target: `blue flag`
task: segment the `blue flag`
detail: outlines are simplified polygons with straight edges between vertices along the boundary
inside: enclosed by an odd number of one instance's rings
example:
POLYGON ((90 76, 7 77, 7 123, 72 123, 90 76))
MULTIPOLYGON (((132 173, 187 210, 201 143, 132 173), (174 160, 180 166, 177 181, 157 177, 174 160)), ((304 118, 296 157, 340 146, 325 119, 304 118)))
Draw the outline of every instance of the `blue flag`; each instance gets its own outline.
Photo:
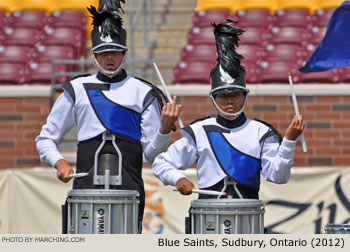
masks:
POLYGON ((343 67, 350 66, 350 1, 345 1, 342 5, 337 8, 333 13, 328 24, 325 36, 316 49, 307 61, 305 65, 298 70, 303 73, 327 71, 331 69, 343 67))

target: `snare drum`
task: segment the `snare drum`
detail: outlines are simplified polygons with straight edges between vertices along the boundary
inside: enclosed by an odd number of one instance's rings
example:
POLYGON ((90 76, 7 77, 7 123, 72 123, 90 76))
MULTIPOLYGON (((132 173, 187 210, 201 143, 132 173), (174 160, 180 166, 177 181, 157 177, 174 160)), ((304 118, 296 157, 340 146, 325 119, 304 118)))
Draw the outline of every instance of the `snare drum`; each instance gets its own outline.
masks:
POLYGON ((265 205, 263 201, 252 199, 199 199, 191 201, 190 217, 191 215, 191 233, 194 234, 264 234, 264 221, 265 205))
POLYGON ((127 190, 108 190, 88 189, 70 190, 67 197, 68 208, 68 233, 73 234, 134 234, 138 233, 138 208, 139 202, 138 198, 139 194, 137 191, 127 190))
POLYGON ((350 234, 350 224, 339 224, 329 223, 331 224, 327 224, 324 229, 326 234, 350 234))

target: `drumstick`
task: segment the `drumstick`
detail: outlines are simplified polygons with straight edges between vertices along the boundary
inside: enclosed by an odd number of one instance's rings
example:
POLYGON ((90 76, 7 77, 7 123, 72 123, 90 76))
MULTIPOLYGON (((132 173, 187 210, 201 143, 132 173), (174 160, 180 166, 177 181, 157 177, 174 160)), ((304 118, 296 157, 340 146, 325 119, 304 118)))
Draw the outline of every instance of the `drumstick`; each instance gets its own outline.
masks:
MULTIPOLYGON (((169 92, 167 88, 164 80, 159 70, 155 61, 154 59, 152 62, 152 63, 158 76, 161 83, 168 99, 170 103, 171 104, 172 104, 172 100, 169 92)), ((180 117, 179 115, 178 120, 180 128, 183 128, 184 126, 180 117)))
MULTIPOLYGON (((300 114, 299 111, 296 97, 293 84, 293 83, 290 72, 289 74, 288 72, 289 81, 291 89, 292 100, 293 102, 295 113, 298 118, 300 118, 300 114)), ((300 136, 300 139, 302 144, 303 152, 307 152, 307 148, 305 139, 303 131, 300 136)))
POLYGON ((72 178, 78 178, 88 176, 89 173, 87 172, 85 173, 80 173, 70 174, 69 177, 72 178))
MULTIPOLYGON (((226 195, 226 193, 224 192, 213 191, 209 190, 193 189, 192 192, 195 193, 202 194, 213 195, 217 196, 218 195, 226 195)), ((173 188, 173 191, 180 191, 176 188, 173 188)))

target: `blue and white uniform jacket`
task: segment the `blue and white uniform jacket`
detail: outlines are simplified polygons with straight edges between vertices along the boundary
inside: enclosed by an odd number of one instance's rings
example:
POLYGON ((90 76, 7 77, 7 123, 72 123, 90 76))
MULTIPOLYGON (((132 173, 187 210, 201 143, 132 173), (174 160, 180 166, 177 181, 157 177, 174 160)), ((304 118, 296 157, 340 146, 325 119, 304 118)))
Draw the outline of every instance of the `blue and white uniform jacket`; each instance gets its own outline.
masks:
POLYGON ((153 164, 153 173, 166 185, 171 185, 175 186, 177 181, 185 176, 179 170, 188 169, 195 161, 197 165, 197 175, 199 188, 210 188, 221 181, 227 176, 231 177, 240 185, 258 192, 260 184, 260 174, 262 174, 265 180, 277 183, 286 183, 290 177, 290 170, 293 163, 293 158, 296 142, 282 139, 278 132, 271 126, 256 120, 247 119, 243 112, 236 120, 229 121, 220 116, 203 120, 182 128, 182 138, 177 141, 169 147, 168 151, 157 156, 153 164))
POLYGON ((148 161, 152 162, 156 155, 161 152, 166 150, 170 140, 170 134, 160 134, 158 131, 160 124, 160 117, 159 106, 157 100, 152 93, 152 88, 148 84, 127 75, 123 69, 123 72, 111 79, 100 73, 94 75, 76 78, 64 85, 64 90, 63 94, 59 96, 52 109, 47 119, 47 123, 43 126, 40 134, 36 139, 37 148, 39 152, 41 160, 51 166, 54 166, 57 161, 64 158, 56 147, 63 137, 74 125, 77 125, 77 138, 80 143, 93 138, 108 130, 114 133, 119 138, 141 143, 144 155, 148 161))

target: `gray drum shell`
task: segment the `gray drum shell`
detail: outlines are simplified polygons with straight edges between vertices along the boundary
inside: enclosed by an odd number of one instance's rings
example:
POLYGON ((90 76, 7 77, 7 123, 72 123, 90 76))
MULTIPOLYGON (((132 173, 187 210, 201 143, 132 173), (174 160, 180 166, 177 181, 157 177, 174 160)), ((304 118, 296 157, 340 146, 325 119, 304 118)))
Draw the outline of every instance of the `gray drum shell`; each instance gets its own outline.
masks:
POLYGON ((324 229, 326 234, 350 234, 350 224, 339 224, 329 223, 328 225, 327 223, 324 229))
POLYGON ((81 189, 77 189, 68 191, 68 233, 73 234, 131 234, 138 233, 138 212, 139 202, 138 198, 139 194, 137 191, 129 190, 81 189))
POLYGON ((265 205, 263 201, 252 199, 200 199, 191 201, 191 207, 190 211, 191 219, 191 233, 194 234, 260 234, 264 233, 264 223, 265 205))

